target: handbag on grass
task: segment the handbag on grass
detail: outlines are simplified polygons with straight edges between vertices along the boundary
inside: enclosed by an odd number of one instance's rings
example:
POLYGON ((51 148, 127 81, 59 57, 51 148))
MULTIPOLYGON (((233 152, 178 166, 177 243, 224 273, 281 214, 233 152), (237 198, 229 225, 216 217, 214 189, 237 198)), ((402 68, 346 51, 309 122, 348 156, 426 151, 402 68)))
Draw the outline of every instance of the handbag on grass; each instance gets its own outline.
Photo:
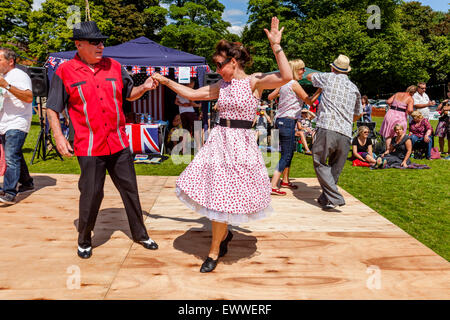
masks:
POLYGON ((431 150, 430 155, 430 159, 439 159, 441 158, 439 150, 437 147, 433 147, 431 150))

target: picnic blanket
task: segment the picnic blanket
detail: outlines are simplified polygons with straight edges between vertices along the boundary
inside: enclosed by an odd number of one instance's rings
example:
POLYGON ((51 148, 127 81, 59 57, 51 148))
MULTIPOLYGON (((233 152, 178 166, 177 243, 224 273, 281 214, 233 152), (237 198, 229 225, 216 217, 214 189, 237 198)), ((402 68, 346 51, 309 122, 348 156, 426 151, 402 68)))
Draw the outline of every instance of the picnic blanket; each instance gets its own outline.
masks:
MULTIPOLYGON (((424 164, 411 163, 411 164, 406 167, 406 168, 400 165, 401 164, 386 165, 383 169, 393 168, 400 169, 431 169, 430 167, 424 164)), ((369 168, 372 170, 376 169, 380 169, 382 168, 371 168, 373 167, 369 168)))

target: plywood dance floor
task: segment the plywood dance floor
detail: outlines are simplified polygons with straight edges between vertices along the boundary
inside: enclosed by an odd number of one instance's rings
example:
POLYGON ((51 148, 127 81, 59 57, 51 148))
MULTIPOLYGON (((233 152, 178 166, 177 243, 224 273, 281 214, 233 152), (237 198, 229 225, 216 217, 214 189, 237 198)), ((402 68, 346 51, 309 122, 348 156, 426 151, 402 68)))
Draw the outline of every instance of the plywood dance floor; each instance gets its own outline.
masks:
POLYGON ((0 206, 0 299, 289 299, 450 299, 450 263, 344 191, 347 205, 332 211, 322 211, 315 201, 320 192, 317 179, 293 179, 300 188, 284 197, 273 197, 272 205, 276 213, 269 218, 238 227, 232 227, 234 238, 229 246, 229 253, 220 262, 214 272, 203 275, 198 271, 209 249, 210 233, 208 220, 189 210, 176 198, 174 191, 176 177, 139 176, 138 181, 145 222, 151 237, 158 242, 160 249, 156 251, 147 250, 132 241, 126 217, 119 194, 108 177, 105 187, 105 196, 97 222, 93 242, 93 256, 86 261, 77 257, 78 175, 36 174, 34 176, 37 189, 31 193, 18 196, 18 204, 11 206, 0 206))

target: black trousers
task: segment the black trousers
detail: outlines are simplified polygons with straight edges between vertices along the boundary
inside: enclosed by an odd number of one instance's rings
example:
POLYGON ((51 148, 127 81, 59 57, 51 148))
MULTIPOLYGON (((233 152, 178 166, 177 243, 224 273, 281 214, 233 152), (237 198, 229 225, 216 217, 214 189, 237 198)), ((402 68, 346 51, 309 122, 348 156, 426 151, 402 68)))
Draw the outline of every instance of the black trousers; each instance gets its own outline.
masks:
POLYGON ((91 246, 91 234, 94 228, 99 209, 104 195, 104 183, 107 170, 114 184, 120 193, 126 212, 132 236, 134 241, 144 241, 150 239, 144 224, 138 192, 136 177, 133 160, 130 150, 127 148, 119 152, 108 156, 79 156, 78 161, 81 169, 81 173, 78 185, 80 191, 79 210, 78 233, 79 231, 78 244, 81 248, 86 248, 91 246))

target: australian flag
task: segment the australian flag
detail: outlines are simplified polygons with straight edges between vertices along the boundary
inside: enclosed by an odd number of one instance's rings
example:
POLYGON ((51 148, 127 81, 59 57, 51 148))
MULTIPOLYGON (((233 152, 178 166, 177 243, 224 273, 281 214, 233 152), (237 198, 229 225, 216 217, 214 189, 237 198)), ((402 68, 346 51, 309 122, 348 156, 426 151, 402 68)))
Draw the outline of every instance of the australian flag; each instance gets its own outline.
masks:
POLYGON ((159 140, 158 138, 159 132, 158 130, 159 126, 158 124, 126 124, 126 133, 128 137, 131 151, 134 154, 143 154, 160 153, 159 140))

